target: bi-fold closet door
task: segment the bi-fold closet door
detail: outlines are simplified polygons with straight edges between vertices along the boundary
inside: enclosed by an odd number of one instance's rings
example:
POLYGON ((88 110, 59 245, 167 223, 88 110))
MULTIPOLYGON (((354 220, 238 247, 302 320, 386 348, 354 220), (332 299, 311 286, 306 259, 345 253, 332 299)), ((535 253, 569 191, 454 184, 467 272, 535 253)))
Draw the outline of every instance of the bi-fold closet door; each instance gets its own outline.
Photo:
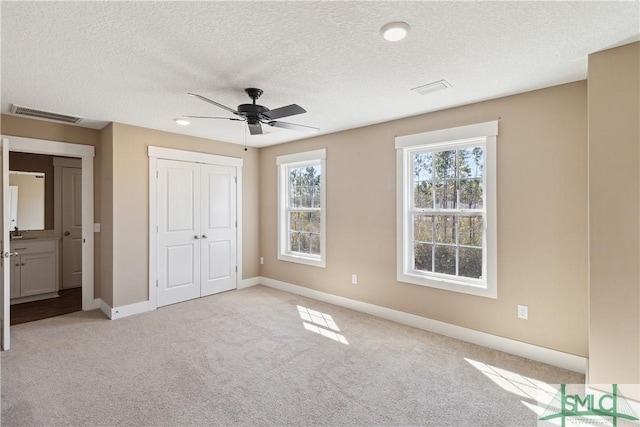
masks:
POLYGON ((158 211, 157 262, 157 307, 167 305, 236 288, 237 264, 236 173, 235 167, 158 159, 157 166, 158 211))

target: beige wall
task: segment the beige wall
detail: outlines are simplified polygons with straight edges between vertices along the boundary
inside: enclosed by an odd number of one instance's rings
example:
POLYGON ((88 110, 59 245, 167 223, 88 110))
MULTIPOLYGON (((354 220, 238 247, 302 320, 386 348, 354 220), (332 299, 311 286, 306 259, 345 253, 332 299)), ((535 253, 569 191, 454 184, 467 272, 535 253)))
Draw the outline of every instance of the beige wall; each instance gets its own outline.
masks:
POLYGON ((243 158, 243 216, 242 220, 243 232, 243 278, 254 277, 258 275, 258 167, 259 150, 251 149, 245 152, 242 146, 121 124, 113 123, 113 211, 113 307, 121 306, 148 300, 148 256, 149 200, 148 160, 147 149, 149 145, 243 158))
MULTIPOLYGON (((594 384, 628 383, 640 384, 640 90, 640 42, 589 55, 588 105, 589 146, 590 288, 589 379, 594 384)), ((640 400, 640 393, 636 388, 634 397, 640 400)))
POLYGON ((586 81, 546 89, 263 149, 260 162, 260 254, 266 258, 260 275, 314 289, 541 346, 587 357, 587 140, 586 81), (394 136, 410 134, 493 120, 500 118, 498 142, 498 299, 489 299, 396 282, 396 174, 394 136), (327 147, 327 268, 317 268, 277 260, 276 156, 327 147), (529 305, 529 320, 518 320, 517 304, 529 305), (359 284, 351 285, 351 274, 359 274, 359 284))
MULTIPOLYGON (((2 135, 6 135, 71 143, 86 145, 91 145, 96 147, 96 156, 94 160, 94 210, 95 222, 100 222, 99 202, 101 198, 100 185, 101 178, 99 164, 101 160, 98 154, 98 149, 100 141, 100 131, 92 129, 40 120, 35 120, 21 117, 6 115, 2 115, 0 119, 0 130, 2 135)), ((96 297, 100 297, 101 286, 100 282, 101 278, 101 274, 99 268, 94 268, 94 293, 96 297)), ((99 260, 100 252, 100 236, 97 232, 94 244, 94 258, 99 260)))

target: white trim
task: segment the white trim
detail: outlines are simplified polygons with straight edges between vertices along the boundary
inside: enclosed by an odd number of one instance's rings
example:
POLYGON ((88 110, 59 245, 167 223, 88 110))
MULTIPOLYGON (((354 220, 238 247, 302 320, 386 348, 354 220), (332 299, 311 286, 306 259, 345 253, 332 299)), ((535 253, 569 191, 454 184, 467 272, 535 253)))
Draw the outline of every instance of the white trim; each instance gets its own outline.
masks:
POLYGON ((397 216, 396 239, 396 279, 400 282, 435 288, 455 292, 496 299, 497 295, 497 193, 496 167, 498 122, 493 121, 405 136, 396 137, 396 212, 397 216), (431 273, 416 272, 413 268, 412 220, 411 219, 413 191, 412 184, 412 152, 435 149, 440 150, 451 149, 466 146, 482 146, 484 150, 485 169, 483 174, 485 199, 484 213, 483 272, 485 277, 481 280, 431 273))
POLYGON ((246 279, 242 279, 238 285, 238 289, 243 289, 261 284, 261 277, 253 277, 246 279))
POLYGON ((151 301, 142 301, 144 302, 135 303, 123 306, 116 307, 111 309, 109 317, 110 319, 115 320, 121 318, 139 314, 155 310, 155 304, 152 304, 151 301))
POLYGON ((448 141, 454 141, 483 136, 494 136, 498 135, 498 121, 491 121, 487 122, 473 124, 451 128, 443 129, 421 133, 395 137, 395 148, 397 149, 419 145, 443 142, 448 141))
MULTIPOLYGON (((184 161, 195 163, 235 167, 237 180, 236 187, 236 218, 237 222, 236 235, 236 263, 237 267, 236 280, 236 289, 240 288, 242 280, 243 266, 242 258, 243 250, 242 244, 243 228, 242 195, 242 183, 243 159, 210 154, 158 147, 148 146, 149 164, 149 283, 149 301, 137 304, 149 303, 149 310, 157 309, 157 228, 158 224, 157 213, 157 193, 158 189, 157 176, 157 159, 184 161)), ((123 317, 123 313, 118 316, 123 317)))
POLYGON ((95 146, 61 142, 39 139, 28 138, 8 135, 1 135, 10 139, 10 150, 14 151, 39 154, 46 154, 56 156, 79 157, 88 157, 93 158, 95 155, 95 146))
POLYGON ((295 285, 261 276, 258 280, 262 285, 332 304, 375 316, 460 340, 548 364, 580 373, 586 373, 587 358, 575 355, 475 330, 375 305, 295 285))
POLYGON ((196 152, 174 149, 152 146, 148 146, 148 157, 158 158, 171 160, 184 161, 196 163, 203 163, 222 166, 243 167, 243 159, 234 157, 223 156, 205 153, 196 152))
POLYGON ((146 301, 113 308, 102 299, 96 299, 96 305, 109 319, 114 320, 151 311, 155 309, 149 301, 146 301))
POLYGON ((310 151, 278 156, 276 158, 276 165, 286 164, 299 163, 321 159, 326 159, 326 149, 320 149, 318 150, 310 151))
POLYGON ((95 305, 94 300, 94 233, 93 229, 94 219, 94 165, 95 147, 86 145, 4 135, 9 139, 9 150, 28 153, 42 154, 56 156, 80 157, 82 166, 82 236, 83 240, 82 255, 82 310, 90 310, 95 305))
POLYGON ((112 308, 104 301, 105 300, 99 299, 99 309, 110 319, 112 319, 111 314, 112 316, 112 311, 111 313, 112 308))

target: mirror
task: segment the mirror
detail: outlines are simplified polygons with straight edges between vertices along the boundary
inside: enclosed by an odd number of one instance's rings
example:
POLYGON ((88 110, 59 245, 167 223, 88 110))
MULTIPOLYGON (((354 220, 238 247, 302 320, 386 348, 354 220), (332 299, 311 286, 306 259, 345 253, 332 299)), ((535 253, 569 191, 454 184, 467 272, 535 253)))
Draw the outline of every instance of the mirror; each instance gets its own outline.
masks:
POLYGON ((10 204, 10 229, 14 230, 17 225, 19 230, 45 230, 45 174, 41 172, 32 172, 10 171, 9 176, 10 204))

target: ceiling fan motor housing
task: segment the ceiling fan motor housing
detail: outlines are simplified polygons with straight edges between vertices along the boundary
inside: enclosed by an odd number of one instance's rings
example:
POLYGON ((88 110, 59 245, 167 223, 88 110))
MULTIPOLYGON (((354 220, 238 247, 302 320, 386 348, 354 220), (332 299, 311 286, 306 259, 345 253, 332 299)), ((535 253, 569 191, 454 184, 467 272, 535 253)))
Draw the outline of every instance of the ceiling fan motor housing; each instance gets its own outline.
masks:
POLYGON ((242 116, 247 118, 249 123, 255 122, 253 123, 259 122, 261 114, 269 111, 269 108, 260 105, 254 104, 242 104, 237 107, 238 114, 242 116))

